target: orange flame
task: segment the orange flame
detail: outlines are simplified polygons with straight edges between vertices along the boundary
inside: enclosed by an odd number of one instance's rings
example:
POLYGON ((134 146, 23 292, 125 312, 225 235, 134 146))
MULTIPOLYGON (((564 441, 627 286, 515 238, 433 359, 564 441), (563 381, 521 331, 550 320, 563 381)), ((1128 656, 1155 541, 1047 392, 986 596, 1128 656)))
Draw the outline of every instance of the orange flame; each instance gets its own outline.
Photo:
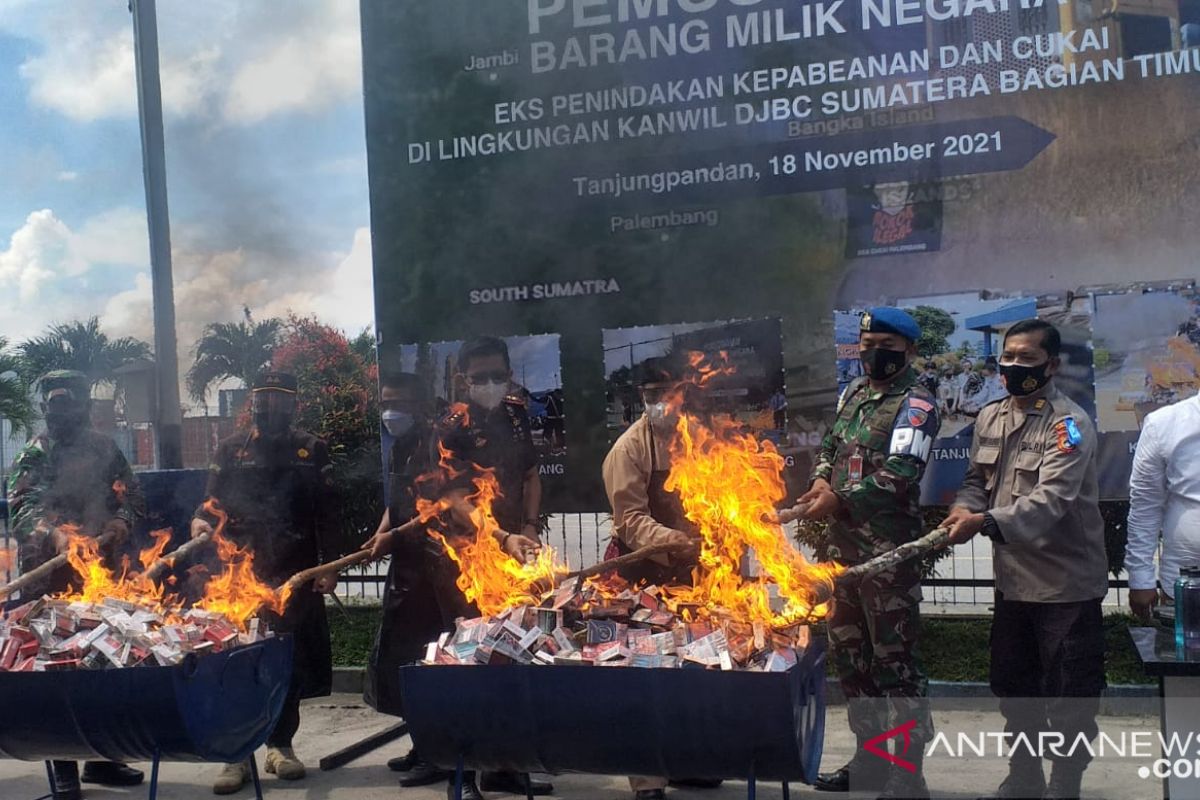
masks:
MULTIPOLYGON (((164 589, 140 572, 131 574, 127 559, 118 573, 109 569, 104 563, 98 539, 82 534, 78 526, 64 525, 58 529, 67 535, 68 543, 66 553, 68 562, 79 578, 80 587, 77 591, 65 593, 59 596, 74 602, 101 603, 108 597, 158 608, 168 617, 181 610, 183 604, 177 596, 165 594, 164 589)), ((153 534, 157 542, 138 558, 144 563, 148 553, 154 551, 161 552, 170 539, 170 531, 157 531, 153 534)))
POLYGON ((14 569, 17 564, 17 555, 15 547, 6 547, 0 546, 0 573, 6 573, 14 569))
POLYGON ((687 518, 698 528, 702 540, 695 585, 672 592, 672 602, 709 610, 721 608, 738 620, 782 627, 828 613, 826 605, 812 605, 813 589, 823 584, 829 588, 843 568, 834 564, 811 564, 788 541, 780 526, 772 521, 776 507, 787 494, 782 475, 785 461, 772 444, 741 433, 736 423, 716 418, 708 426, 695 416, 682 414, 670 446, 672 466, 665 487, 679 495, 687 518), (744 579, 739 570, 745 556, 752 551, 761 565, 763 574, 756 579, 744 579), (775 585, 783 605, 778 613, 771 609, 770 583, 775 585))
POLYGON ((205 503, 205 510, 217 518, 218 523, 211 537, 224 570, 206 583, 203 597, 194 604, 195 608, 222 614, 245 631, 249 621, 260 609, 266 608, 280 614, 284 612, 291 595, 290 587, 285 586, 278 592, 268 584, 261 582, 253 572, 254 554, 248 547, 242 548, 222 535, 229 518, 216 501, 211 499, 205 503))
MULTIPOLYGON (((70 601, 100 603, 106 598, 116 598, 154 609, 170 621, 178 621, 185 604, 181 598, 146 576, 144 572, 162 557, 171 540, 171 531, 153 531, 154 544, 137 556, 143 571, 131 573, 129 559, 125 560, 118 572, 105 565, 98 540, 83 534, 77 526, 64 525, 59 528, 68 538, 67 561, 79 577, 79 589, 58 595, 70 601)), ((223 566, 222 571, 206 583, 203 597, 192 605, 196 608, 222 614, 245 632, 249 621, 259 610, 266 608, 282 614, 292 593, 287 586, 278 592, 269 585, 260 581, 253 572, 254 554, 222 536, 228 518, 215 501, 209 500, 204 508, 219 520, 212 539, 223 566)), ((175 581, 169 579, 165 585, 174 585, 175 581)))
POLYGON ((551 548, 543 547, 534 561, 523 564, 502 551, 497 535, 502 530, 493 513, 493 504, 501 494, 494 470, 471 464, 460 468, 455 465, 452 453, 439 443, 439 472, 423 477, 423 481, 449 481, 469 473, 476 491, 465 496, 461 506, 445 496, 435 501, 419 498, 417 502, 418 515, 423 522, 429 522, 450 510, 452 526, 470 531, 465 537, 439 532, 432 533, 440 542, 448 555, 459 567, 460 573, 456 584, 467 600, 476 604, 482 615, 491 616, 515 605, 535 603, 555 576, 566 571, 555 564, 555 553, 551 548))

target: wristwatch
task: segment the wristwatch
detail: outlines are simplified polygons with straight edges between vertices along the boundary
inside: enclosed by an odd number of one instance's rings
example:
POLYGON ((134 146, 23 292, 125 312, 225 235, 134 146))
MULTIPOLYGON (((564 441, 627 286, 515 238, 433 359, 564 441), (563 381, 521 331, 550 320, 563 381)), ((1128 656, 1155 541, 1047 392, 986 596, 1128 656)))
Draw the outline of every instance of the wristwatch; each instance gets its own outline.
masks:
POLYGON ((982 534, 997 543, 1003 544, 1005 542, 995 518, 988 511, 983 514, 984 519, 981 531, 982 534))

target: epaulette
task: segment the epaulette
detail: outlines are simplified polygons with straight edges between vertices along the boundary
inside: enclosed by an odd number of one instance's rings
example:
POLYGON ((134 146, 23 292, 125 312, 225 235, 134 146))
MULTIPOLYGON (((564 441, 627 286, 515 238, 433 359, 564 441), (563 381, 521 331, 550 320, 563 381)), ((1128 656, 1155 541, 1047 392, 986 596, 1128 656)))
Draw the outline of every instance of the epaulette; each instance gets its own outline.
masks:
POLYGON ((512 405, 519 406, 523 408, 527 407, 528 403, 523 395, 515 394, 511 394, 504 397, 503 402, 512 405))

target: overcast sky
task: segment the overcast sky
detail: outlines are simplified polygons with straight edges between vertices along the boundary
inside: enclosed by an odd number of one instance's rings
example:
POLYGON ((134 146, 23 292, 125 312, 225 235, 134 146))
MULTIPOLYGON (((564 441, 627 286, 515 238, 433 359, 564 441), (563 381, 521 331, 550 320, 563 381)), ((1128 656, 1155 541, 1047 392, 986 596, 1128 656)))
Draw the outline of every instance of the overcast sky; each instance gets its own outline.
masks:
MULTIPOLYGON (((244 304, 260 318, 292 311, 312 313, 352 334, 372 323, 373 307, 357 0, 158 0, 180 362, 186 365, 204 323, 239 319, 244 304)), ((125 0, 0 0, 0 176, 0 335, 18 342, 52 323, 98 314, 108 332, 152 340, 148 254, 135 83, 132 24, 125 0)))

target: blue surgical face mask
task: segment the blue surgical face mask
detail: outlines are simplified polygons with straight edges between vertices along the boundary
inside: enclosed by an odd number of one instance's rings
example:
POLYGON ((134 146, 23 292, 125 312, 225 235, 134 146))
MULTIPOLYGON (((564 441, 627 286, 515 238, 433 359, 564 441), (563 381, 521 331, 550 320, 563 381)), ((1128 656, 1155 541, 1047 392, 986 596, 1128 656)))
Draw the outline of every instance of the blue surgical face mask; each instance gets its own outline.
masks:
POLYGON ((399 438, 408 433, 415 426, 415 417, 411 414, 401 411, 390 410, 382 412, 381 418, 383 426, 392 437, 399 438))

